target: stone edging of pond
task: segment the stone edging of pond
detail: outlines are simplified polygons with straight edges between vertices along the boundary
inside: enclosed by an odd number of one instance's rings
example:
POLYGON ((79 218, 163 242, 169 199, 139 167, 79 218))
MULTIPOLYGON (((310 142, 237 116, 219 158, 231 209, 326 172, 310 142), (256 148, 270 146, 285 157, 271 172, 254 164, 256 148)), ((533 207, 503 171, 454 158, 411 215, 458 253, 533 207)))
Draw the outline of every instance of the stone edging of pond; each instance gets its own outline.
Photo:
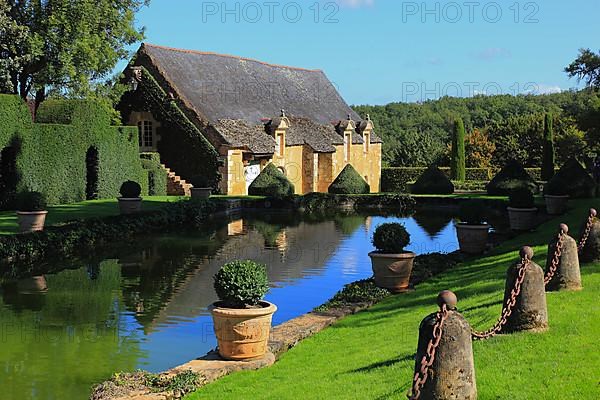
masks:
MULTIPOLYGON (((316 309, 321 309, 328 304, 334 305, 321 311, 312 311, 278 325, 272 329, 269 341, 269 351, 262 359, 249 361, 228 361, 221 359, 216 351, 212 351, 204 356, 157 375, 165 382, 183 374, 194 374, 197 379, 194 386, 183 390, 178 389, 161 391, 147 385, 147 375, 142 372, 127 374, 122 374, 96 386, 89 400, 170 400, 182 398, 186 393, 200 388, 225 376, 238 371, 255 370, 273 365, 282 355, 303 340, 314 335, 346 317, 364 310, 390 296, 392 294, 379 295, 368 301, 351 301, 346 302, 342 300, 346 289, 359 286, 368 291, 375 287, 372 280, 363 280, 346 285, 334 298, 316 309)), ((434 253, 418 256, 415 262, 415 273, 411 278, 411 287, 455 266, 461 259, 461 255, 457 253, 446 254, 434 253)))

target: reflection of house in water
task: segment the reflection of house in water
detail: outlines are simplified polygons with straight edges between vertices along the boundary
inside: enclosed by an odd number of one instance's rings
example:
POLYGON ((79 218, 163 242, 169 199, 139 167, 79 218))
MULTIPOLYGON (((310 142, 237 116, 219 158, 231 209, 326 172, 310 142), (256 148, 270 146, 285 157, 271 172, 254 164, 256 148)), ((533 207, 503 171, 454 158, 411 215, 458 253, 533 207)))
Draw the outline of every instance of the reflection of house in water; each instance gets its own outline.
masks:
POLYGON ((233 236, 240 235, 244 233, 244 221, 242 218, 229 222, 227 228, 228 232, 228 236, 233 236))
POLYGON ((176 245, 181 242, 177 240, 168 241, 172 246, 165 246, 160 240, 152 243, 156 257, 141 261, 137 268, 137 273, 129 267, 122 275, 127 276, 127 287, 123 288, 130 310, 141 310, 139 305, 142 301, 143 309, 135 316, 148 332, 154 331, 158 325, 169 324, 170 320, 192 319, 200 315, 207 314, 206 307, 217 299, 213 287, 213 276, 224 263, 237 259, 250 259, 266 264, 272 285, 277 286, 282 282, 292 282, 305 276, 319 274, 340 243, 342 235, 333 220, 314 224, 301 222, 296 226, 279 230, 275 236, 276 246, 265 246, 265 237, 249 223, 249 228, 242 225, 243 235, 231 236, 223 240, 232 229, 229 225, 213 235, 212 248, 194 245, 194 241, 203 242, 205 238, 181 238, 182 245, 176 245))

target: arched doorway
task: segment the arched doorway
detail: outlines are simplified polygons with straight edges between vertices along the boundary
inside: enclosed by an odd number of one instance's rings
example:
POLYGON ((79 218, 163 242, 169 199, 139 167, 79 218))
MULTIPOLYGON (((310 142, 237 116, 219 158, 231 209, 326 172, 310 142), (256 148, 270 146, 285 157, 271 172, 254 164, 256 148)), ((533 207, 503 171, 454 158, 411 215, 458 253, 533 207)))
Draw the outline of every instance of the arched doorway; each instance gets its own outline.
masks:
POLYGON ((86 157, 86 200, 93 200, 98 199, 99 163, 99 155, 97 147, 92 146, 87 150, 86 157))
POLYGON ((11 208, 13 202, 16 195, 17 186, 19 178, 16 164, 17 154, 17 149, 13 146, 8 146, 3 148, 0 154, 0 208, 4 209, 11 208))

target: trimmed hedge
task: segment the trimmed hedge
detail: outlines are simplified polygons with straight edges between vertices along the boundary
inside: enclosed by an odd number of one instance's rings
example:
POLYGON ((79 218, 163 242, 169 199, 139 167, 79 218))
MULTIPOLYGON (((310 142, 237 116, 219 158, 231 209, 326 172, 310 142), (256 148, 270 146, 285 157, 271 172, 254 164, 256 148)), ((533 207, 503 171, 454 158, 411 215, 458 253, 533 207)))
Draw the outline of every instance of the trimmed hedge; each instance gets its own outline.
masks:
POLYGON ((360 211, 379 211, 383 210, 397 213, 402 215, 406 215, 415 211, 416 203, 414 199, 410 195, 387 193, 383 193, 356 195, 333 194, 313 192, 297 198, 297 206, 304 209, 308 212, 327 213, 337 213, 340 209, 360 211))
POLYGON ((594 197, 596 192, 596 184, 594 180, 578 161, 574 158, 570 158, 553 177, 544 188, 544 194, 560 195, 564 194, 568 195, 572 198, 587 198, 594 197))
POLYGON ((436 166, 432 165, 426 170, 423 173, 412 186, 412 193, 417 194, 450 194, 454 193, 454 185, 446 175, 436 166))
POLYGON ((249 195, 258 196, 266 196, 276 198, 284 198, 292 196, 294 193, 294 186, 284 174, 273 164, 269 163, 261 172, 257 177, 250 185, 248 191, 249 195))
POLYGON ((121 184, 128 179, 141 183, 143 189, 143 193, 147 193, 147 179, 140 163, 136 128, 110 126, 111 114, 104 106, 94 101, 84 100, 47 100, 39 107, 37 119, 47 123, 33 123, 27 106, 18 96, 0 95, 0 150, 5 157, 9 148, 15 152, 16 160, 10 168, 13 173, 0 172, 5 177, 0 179, 0 206, 7 208, 14 208, 14 196, 17 191, 27 190, 38 191, 46 195, 49 204, 63 204, 86 200, 88 167, 86 161, 88 151, 96 149, 98 156, 98 164, 92 169, 97 176, 94 193, 99 198, 110 198, 117 197, 121 184), (50 123, 56 121, 69 124, 50 123))
POLYGON ((148 175, 148 195, 153 196, 167 196, 167 185, 168 175, 166 170, 161 166, 160 159, 160 155, 157 153, 141 153, 140 155, 142 166, 148 175))
POLYGON ((511 160, 506 165, 490 182, 487 186, 487 191, 489 195, 508 195, 513 190, 521 188, 525 188, 534 193, 538 192, 538 187, 534 179, 530 176, 519 162, 515 160, 511 160))
MULTIPOLYGON (((382 188, 382 192, 389 192, 404 193, 408 192, 408 184, 417 180, 419 176, 423 174, 427 168, 425 167, 390 167, 386 168, 382 168, 381 184, 382 188)), ((492 170, 485 168, 466 168, 466 181, 489 181, 492 176, 492 170)), ((450 178, 450 167, 439 167, 440 170, 450 178)))
POLYGON ((366 194, 370 193, 370 186, 351 164, 347 164, 344 168, 328 188, 328 192, 332 194, 366 194))

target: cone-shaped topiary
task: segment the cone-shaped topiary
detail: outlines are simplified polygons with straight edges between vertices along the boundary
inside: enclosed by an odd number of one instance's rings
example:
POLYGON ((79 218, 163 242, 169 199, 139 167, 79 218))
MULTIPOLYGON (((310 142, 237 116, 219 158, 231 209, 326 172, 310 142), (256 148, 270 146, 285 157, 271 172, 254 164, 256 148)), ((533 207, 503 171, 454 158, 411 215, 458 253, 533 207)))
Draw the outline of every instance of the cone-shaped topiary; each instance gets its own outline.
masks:
POLYGON ((292 196, 294 193, 294 186, 284 174, 274 165, 272 163, 268 164, 251 184, 248 190, 249 195, 264 196, 278 198, 282 198, 292 196))
POLYGON ((515 160, 510 160, 487 185, 487 193, 490 195, 497 195, 506 196, 513 190, 517 188, 526 188, 535 193, 537 192, 537 185, 534 179, 530 176, 519 162, 515 160))
POLYGON ((444 173, 436 166, 433 165, 426 169, 412 186, 412 193, 417 194, 452 194, 454 191, 454 185, 444 173))
POLYGON ((337 177, 328 188, 328 192, 334 194, 365 194, 370 193, 370 186, 360 175, 351 164, 347 164, 337 177))
POLYGON ((548 112, 545 116, 544 127, 543 154, 541 173, 542 180, 548 181, 554 176, 555 160, 554 138, 553 135, 553 122, 552 117, 548 112))
POLYGON ((575 158, 570 158, 552 178, 544 188, 544 194, 549 195, 568 195, 572 198, 580 198, 593 197, 595 194, 595 189, 596 185, 594 180, 583 167, 575 158))
POLYGON ((451 178, 458 181, 465 181, 466 177, 465 141, 465 127, 462 119, 459 118, 454 121, 454 130, 452 139, 451 178))

